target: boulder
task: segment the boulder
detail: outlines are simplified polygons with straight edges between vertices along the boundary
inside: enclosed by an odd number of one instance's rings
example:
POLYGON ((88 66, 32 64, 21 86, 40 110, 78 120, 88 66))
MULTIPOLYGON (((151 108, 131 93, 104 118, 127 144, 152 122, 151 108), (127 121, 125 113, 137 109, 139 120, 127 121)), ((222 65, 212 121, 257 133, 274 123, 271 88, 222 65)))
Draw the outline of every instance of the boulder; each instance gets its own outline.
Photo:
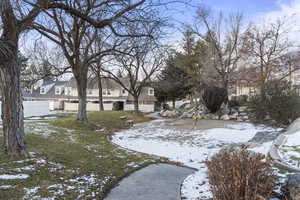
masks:
POLYGON ((127 116, 120 116, 120 119, 123 120, 127 119, 127 116))
POLYGON ((289 197, 290 200, 300 200, 300 174, 289 174, 287 177, 287 179, 283 188, 285 195, 289 197))
POLYGON ((176 111, 171 111, 167 110, 160 113, 162 114, 159 114, 163 117, 165 117, 174 118, 178 116, 178 115, 176 111))
POLYGON ((249 117, 247 116, 242 116, 242 118, 244 121, 249 120, 249 117))
POLYGON ((126 123, 128 126, 133 126, 134 125, 134 121, 132 120, 127 120, 126 123))
POLYGON ((230 108, 230 115, 237 114, 238 113, 238 109, 236 108, 230 108))
POLYGON ((230 110, 227 105, 223 103, 220 109, 221 113, 224 115, 228 115, 230 112, 230 110))
POLYGON ((243 116, 247 116, 247 114, 248 113, 242 112, 238 115, 243 116))
POLYGON ((238 113, 233 113, 235 114, 229 115, 230 120, 237 120, 238 116, 238 113))
POLYGON ((221 120, 230 120, 230 119, 229 115, 225 114, 226 115, 221 116, 221 120))
POLYGON ((189 112, 184 112, 181 116, 181 118, 192 118, 193 114, 189 112))
POLYGON ((213 115, 212 114, 211 119, 215 120, 219 120, 219 116, 217 115, 213 115))
POLYGON ((185 109, 190 109, 194 106, 190 103, 184 103, 178 107, 180 108, 178 109, 182 109, 180 110, 185 109))
POLYGON ((242 117, 237 117, 237 121, 239 122, 243 122, 244 121, 242 117))

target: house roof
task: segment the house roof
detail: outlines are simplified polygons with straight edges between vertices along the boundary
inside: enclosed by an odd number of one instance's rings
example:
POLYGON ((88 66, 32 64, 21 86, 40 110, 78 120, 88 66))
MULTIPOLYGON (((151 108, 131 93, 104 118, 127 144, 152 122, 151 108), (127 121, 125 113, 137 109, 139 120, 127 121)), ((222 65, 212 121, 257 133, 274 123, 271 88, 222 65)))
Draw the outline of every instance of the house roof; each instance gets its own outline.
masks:
MULTIPOLYGON (((102 86, 103 88, 108 89, 117 89, 122 87, 117 82, 112 79, 108 78, 102 78, 101 80, 102 86)), ((95 76, 94 78, 90 78, 88 79, 87 88, 90 89, 99 89, 97 79, 95 76)), ((77 88, 76 81, 74 77, 70 79, 70 81, 65 85, 68 87, 77 88)), ((122 78, 121 81, 126 85, 130 84, 129 83, 129 80, 126 78, 122 78)))

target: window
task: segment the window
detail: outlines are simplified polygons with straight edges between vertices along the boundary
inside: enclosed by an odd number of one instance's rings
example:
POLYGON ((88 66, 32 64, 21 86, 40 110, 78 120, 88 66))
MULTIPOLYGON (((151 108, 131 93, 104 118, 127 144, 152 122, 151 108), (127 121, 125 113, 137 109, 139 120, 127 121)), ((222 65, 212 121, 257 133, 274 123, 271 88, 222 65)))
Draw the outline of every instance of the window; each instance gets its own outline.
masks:
POLYGON ((127 93, 128 92, 124 89, 122 89, 121 92, 122 95, 126 95, 127 93))
POLYGON ((45 88, 43 87, 41 87, 40 90, 40 94, 45 94, 46 92, 45 88))
POLYGON ((57 87, 55 89, 55 93, 56 95, 60 95, 61 93, 61 88, 57 87))
POLYGON ((111 95, 111 90, 109 89, 107 89, 107 95, 111 95))
POLYGON ((154 89, 153 88, 149 88, 148 91, 148 95, 150 96, 154 96, 154 89))
POLYGON ((92 94, 92 90, 90 90, 92 89, 88 90, 88 94, 91 95, 92 94))
POLYGON ((102 94, 105 95, 111 95, 111 90, 109 89, 103 89, 102 94))

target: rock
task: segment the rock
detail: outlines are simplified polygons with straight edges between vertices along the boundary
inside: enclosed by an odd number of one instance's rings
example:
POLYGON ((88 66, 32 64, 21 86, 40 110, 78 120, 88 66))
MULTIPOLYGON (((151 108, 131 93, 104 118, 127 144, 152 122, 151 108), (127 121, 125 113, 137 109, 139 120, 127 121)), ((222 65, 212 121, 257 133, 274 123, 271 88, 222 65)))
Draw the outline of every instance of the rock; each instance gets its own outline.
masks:
POLYGON ((127 125, 132 126, 133 126, 134 122, 133 120, 127 120, 126 123, 127 125))
POLYGON ((193 105, 190 103, 184 103, 178 108, 182 110, 185 109, 189 109, 193 108, 193 105))
POLYGON ((226 114, 222 116, 221 115, 221 120, 230 120, 230 117, 226 114))
POLYGON ((238 113, 238 109, 234 108, 230 108, 230 114, 229 112, 230 115, 237 114, 238 113))
POLYGON ((223 103, 221 106, 220 110, 223 115, 227 115, 230 114, 230 108, 229 110, 227 105, 223 103))
POLYGON ((300 174, 289 174, 287 177, 287 179, 283 188, 284 188, 284 193, 288 196, 290 200, 300 200, 300 174))
POLYGON ((243 121, 242 117, 237 117, 237 121, 239 122, 243 122, 244 120, 243 121))
POLYGON ((238 115, 243 116, 247 116, 247 114, 248 113, 242 112, 238 115))
POLYGON ((188 112, 185 112, 179 117, 184 118, 192 118, 193 114, 188 112))
POLYGON ((103 132, 107 129, 105 128, 100 129, 94 130, 97 132, 103 132))
POLYGON ((127 116, 121 116, 120 119, 123 120, 127 119, 127 116))
POLYGON ((232 120, 237 120, 237 115, 229 115, 229 119, 232 120))
POLYGON ((215 120, 219 120, 219 116, 217 115, 212 114, 211 117, 211 119, 215 120))
POLYGON ((175 111, 171 111, 167 110, 165 111, 160 114, 163 118, 164 117, 174 118, 178 116, 178 113, 175 111))
POLYGON ((249 117, 247 116, 242 116, 242 118, 244 121, 249 120, 249 117))

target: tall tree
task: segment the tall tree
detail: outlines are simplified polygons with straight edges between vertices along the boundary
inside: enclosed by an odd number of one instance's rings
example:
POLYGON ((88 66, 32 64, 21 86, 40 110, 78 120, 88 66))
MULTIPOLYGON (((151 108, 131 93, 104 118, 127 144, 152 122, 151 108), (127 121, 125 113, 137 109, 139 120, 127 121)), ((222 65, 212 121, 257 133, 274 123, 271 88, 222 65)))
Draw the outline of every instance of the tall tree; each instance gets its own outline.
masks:
POLYGON ((260 92, 262 96, 263 100, 265 96, 265 87, 266 83, 272 80, 277 79, 281 79, 285 78, 290 75, 293 71, 299 70, 299 67, 291 68, 291 63, 294 60, 290 58, 289 53, 293 46, 288 39, 288 31, 286 21, 285 21, 279 19, 275 22, 271 22, 271 23, 259 26, 254 26, 250 27, 246 33, 245 38, 246 44, 245 53, 248 57, 247 58, 247 64, 256 71, 258 81, 257 81, 260 88, 260 92))
MULTIPOLYGON (((20 1, 8 0, 0 0, 0 35, 0 76, 2 95, 2 112, 4 139, 4 147, 6 153, 12 156, 28 156, 24 141, 24 118, 22 102, 22 94, 20 84, 20 66, 17 58, 19 50, 19 40, 22 33, 32 28, 33 23, 42 10, 47 13, 46 9, 59 9, 64 10, 73 17, 77 17, 87 22, 97 28, 103 28, 107 27, 112 32, 117 35, 122 35, 122 33, 118 32, 117 27, 126 26, 126 20, 131 21, 130 15, 134 9, 144 4, 147 0, 140 0, 135 2, 124 0, 115 0, 97 1, 97 6, 89 7, 90 5, 94 5, 95 1, 61 0, 24 0, 20 1), (84 4, 81 8, 76 8, 71 5, 75 2, 84 4), (92 14, 87 15, 86 10, 93 10, 92 14), (105 16, 100 16, 99 13, 104 13, 108 14, 105 16)), ((140 9, 134 14, 144 16, 143 13, 151 12, 150 6, 151 2, 143 7, 146 9, 140 9)), ((76 33, 76 27, 74 27, 76 33)))
POLYGON ((238 13, 227 16, 225 16, 221 13, 217 16, 208 9, 204 8, 199 8, 197 12, 195 25, 193 27, 194 33, 196 33, 200 38, 204 40, 208 48, 209 55, 210 61, 210 66, 214 68, 215 72, 218 76, 219 82, 219 86, 223 87, 228 90, 233 74, 236 70, 239 62, 243 54, 242 49, 243 51, 243 19, 242 15, 238 13))
MULTIPOLYGON (((22 8, 21 3, 8 0, 1 0, 0 3, 1 26, 2 30, 0 40, 0 76, 2 96, 2 117, 3 123, 4 143, 5 151, 8 155, 15 156, 28 156, 24 141, 24 124, 23 120, 24 118, 22 100, 22 94, 20 81, 21 69, 19 61, 18 63, 19 40, 22 33, 29 29, 29 26, 35 19, 41 10, 37 7, 30 8, 27 4, 26 10, 31 9, 26 14, 22 8), (14 10, 13 3, 15 3, 19 5, 17 10, 14 10)), ((34 2, 38 5, 43 1, 34 2)))
POLYGON ((182 69, 176 66, 176 55, 171 55, 167 60, 165 66, 165 67, 160 73, 158 76, 157 80, 154 84, 155 90, 155 95, 159 102, 172 101, 173 103, 173 108, 175 108, 175 101, 179 99, 184 98, 189 94, 190 94, 192 87, 192 85, 189 80, 190 80, 190 76, 182 69))
POLYGON ((102 70, 110 76, 108 77, 112 79, 116 82, 132 96, 134 100, 133 103, 135 112, 139 112, 139 97, 143 89, 151 84, 153 80, 154 76, 161 68, 164 61, 164 50, 163 50, 156 46, 155 40, 151 40, 143 38, 133 38, 122 45, 123 47, 122 53, 116 53, 114 56, 114 62, 109 66, 117 66, 119 70, 114 70, 110 67, 102 70), (124 78, 126 80, 124 83, 124 78))
POLYGON ((92 61, 90 65, 91 71, 95 77, 97 81, 98 85, 98 94, 99 106, 99 110, 102 111, 104 110, 103 98, 103 94, 102 81, 103 76, 102 67, 103 69, 105 63, 109 62, 111 58, 106 59, 106 57, 113 55, 114 52, 118 51, 117 48, 121 45, 124 40, 119 38, 112 34, 106 34, 108 35, 101 34, 97 34, 97 36, 93 38, 89 37, 90 40, 94 40, 94 44, 90 47, 90 55, 96 55, 92 61))
MULTIPOLYGON (((104 53, 99 48, 99 52, 91 55, 89 50, 94 43, 98 33, 103 32, 115 35, 121 37, 151 37, 151 32, 141 32, 138 30, 149 30, 147 29, 137 29, 131 33, 125 32, 128 26, 135 24, 136 28, 148 26, 159 21, 159 17, 154 17, 149 8, 146 9, 142 6, 145 1, 137 1, 133 4, 132 1, 123 0, 103 1, 92 1, 70 0, 66 2, 68 6, 73 9, 69 10, 51 9, 44 12, 46 17, 51 19, 50 24, 47 24, 43 21, 34 24, 34 28, 40 33, 61 47, 65 56, 69 63, 75 78, 77 85, 79 103, 77 120, 86 123, 88 122, 86 109, 87 97, 87 86, 88 72, 91 62, 97 57, 104 53), (75 11, 80 10, 80 14, 72 12, 75 11), (95 26, 99 29, 97 31, 93 30, 95 26), (94 17, 96 17, 98 21, 95 21, 94 17)), ((58 2, 55 7, 60 7, 58 2)))

